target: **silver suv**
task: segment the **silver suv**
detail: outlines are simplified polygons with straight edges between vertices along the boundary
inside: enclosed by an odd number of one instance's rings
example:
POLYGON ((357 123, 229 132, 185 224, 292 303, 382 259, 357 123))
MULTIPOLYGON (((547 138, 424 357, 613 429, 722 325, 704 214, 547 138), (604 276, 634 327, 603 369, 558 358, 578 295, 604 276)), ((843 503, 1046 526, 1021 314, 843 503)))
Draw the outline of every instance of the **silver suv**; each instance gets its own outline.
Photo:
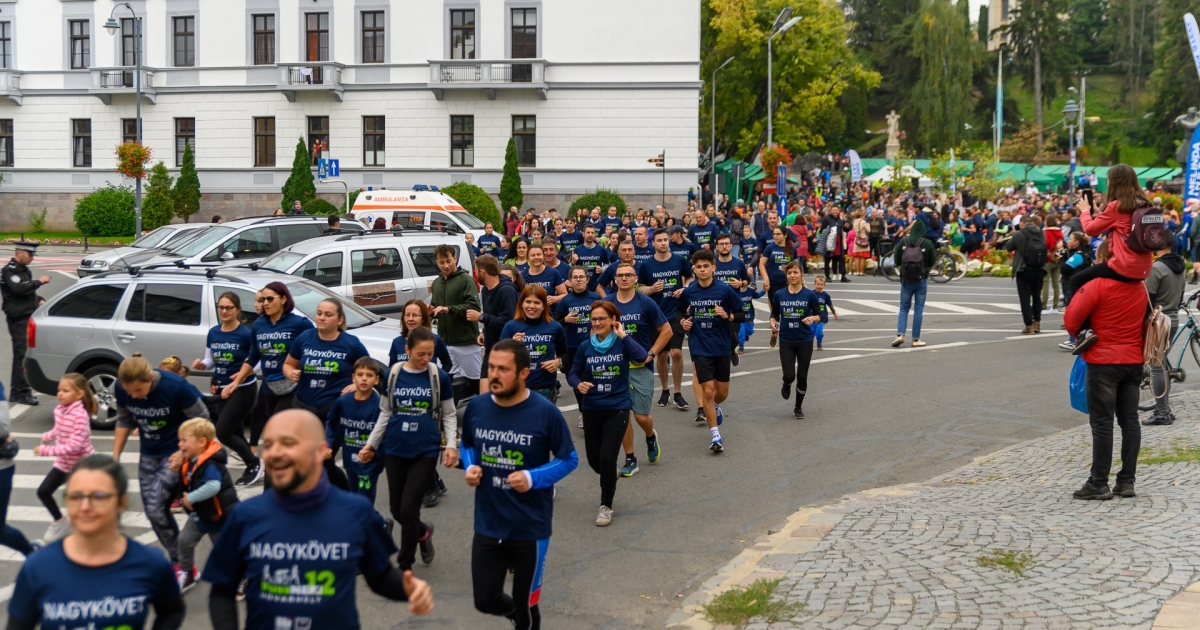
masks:
MULTIPOLYGON (((172 264, 191 266, 218 266, 235 260, 244 263, 258 261, 290 245, 326 234, 329 230, 326 216, 274 216, 237 219, 213 226, 197 237, 168 251, 142 262, 141 266, 172 264)), ((357 233, 365 230, 359 222, 346 219, 341 222, 340 231, 357 233)))
MULTIPOLYGON (((230 268, 202 270, 172 269, 143 270, 132 274, 112 272, 84 279, 54 297, 35 311, 28 326, 28 351, 24 364, 29 382, 36 391, 53 396, 60 378, 67 372, 83 373, 96 393, 100 409, 93 419, 93 429, 110 429, 116 422, 113 389, 119 363, 137 351, 155 364, 166 356, 177 355, 187 364, 203 355, 208 330, 219 322, 215 307, 219 295, 231 290, 241 299, 243 321, 250 326, 256 318, 253 294, 272 281, 284 281, 295 299, 297 311, 312 319, 319 301, 332 298, 343 302, 348 332, 360 339, 372 357, 386 366, 391 342, 399 333, 398 320, 380 318, 310 280, 277 272, 230 268)), ((203 393, 210 391, 208 373, 193 373, 191 380, 203 393)))
POLYGON ((213 224, 195 224, 183 223, 162 226, 135 240, 128 246, 109 249, 94 253, 81 260, 77 268, 77 276, 82 277, 117 270, 123 270, 140 263, 177 246, 197 235, 198 231, 213 227, 213 224))
POLYGON ((301 242, 276 253, 260 263, 259 267, 302 277, 317 283, 376 313, 400 311, 407 301, 414 298, 428 301, 432 281, 440 274, 434 252, 438 245, 448 244, 456 248, 459 267, 471 273, 475 256, 461 234, 429 229, 398 229, 385 231, 336 236, 330 235, 301 242))

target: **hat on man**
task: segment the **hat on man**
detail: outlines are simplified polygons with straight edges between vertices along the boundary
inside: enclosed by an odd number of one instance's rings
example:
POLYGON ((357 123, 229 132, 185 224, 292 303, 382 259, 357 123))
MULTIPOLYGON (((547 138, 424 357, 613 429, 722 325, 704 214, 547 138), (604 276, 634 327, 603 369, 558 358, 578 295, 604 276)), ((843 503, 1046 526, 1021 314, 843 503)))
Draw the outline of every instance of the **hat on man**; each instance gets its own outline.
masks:
POLYGON ((23 241, 19 241, 15 243, 15 249, 18 251, 24 251, 28 252, 32 255, 36 255, 39 244, 40 243, 23 241))
POLYGON ((682 226, 677 225, 669 227, 668 231, 668 235, 679 234, 685 234, 686 231, 682 226))
POLYGON ((746 205, 744 200, 739 198, 736 202, 736 206, 744 206, 746 205))

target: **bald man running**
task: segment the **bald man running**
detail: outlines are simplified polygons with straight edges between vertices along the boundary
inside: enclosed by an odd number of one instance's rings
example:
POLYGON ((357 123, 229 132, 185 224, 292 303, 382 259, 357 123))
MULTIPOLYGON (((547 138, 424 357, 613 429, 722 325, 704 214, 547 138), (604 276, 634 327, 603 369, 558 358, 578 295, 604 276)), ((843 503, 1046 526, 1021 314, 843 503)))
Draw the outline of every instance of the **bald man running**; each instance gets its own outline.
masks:
POLYGON ((201 579, 213 584, 208 607, 214 630, 237 630, 239 626, 235 592, 240 581, 248 579, 246 628, 360 628, 355 597, 356 573, 361 572, 373 592, 390 599, 409 602, 410 613, 425 615, 433 610, 433 595, 427 583, 414 577, 411 571, 400 572, 389 560, 398 551, 386 531, 384 520, 366 499, 331 486, 322 464, 331 455, 320 420, 308 411, 293 409, 280 412, 269 420, 263 432, 262 461, 273 486, 259 496, 242 502, 229 518, 209 558, 201 579))

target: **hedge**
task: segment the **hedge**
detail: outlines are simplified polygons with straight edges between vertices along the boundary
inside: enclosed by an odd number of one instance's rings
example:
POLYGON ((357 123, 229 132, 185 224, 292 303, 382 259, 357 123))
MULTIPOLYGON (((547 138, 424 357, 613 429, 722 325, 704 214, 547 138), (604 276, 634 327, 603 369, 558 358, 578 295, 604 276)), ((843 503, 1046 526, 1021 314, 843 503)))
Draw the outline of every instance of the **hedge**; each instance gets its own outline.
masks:
POLYGON ((78 230, 83 234, 90 237, 115 236, 130 236, 134 234, 135 226, 134 193, 129 186, 114 186, 110 184, 105 187, 96 190, 78 201, 74 213, 74 221, 78 230))
POLYGON ((321 198, 312 198, 302 205, 304 212, 309 215, 334 215, 341 214, 338 207, 326 200, 321 198))
POLYGON ((618 216, 625 216, 627 209, 626 202, 621 196, 612 191, 601 189, 586 194, 576 199, 571 205, 569 209, 573 217, 579 208, 584 208, 591 209, 597 207, 601 208, 602 214, 607 212, 608 207, 613 206, 617 208, 618 216))
POLYGON ((439 189, 440 191, 455 200, 471 214, 485 223, 491 222, 498 231, 503 232, 503 226, 498 208, 491 196, 478 186, 463 182, 459 182, 439 189))

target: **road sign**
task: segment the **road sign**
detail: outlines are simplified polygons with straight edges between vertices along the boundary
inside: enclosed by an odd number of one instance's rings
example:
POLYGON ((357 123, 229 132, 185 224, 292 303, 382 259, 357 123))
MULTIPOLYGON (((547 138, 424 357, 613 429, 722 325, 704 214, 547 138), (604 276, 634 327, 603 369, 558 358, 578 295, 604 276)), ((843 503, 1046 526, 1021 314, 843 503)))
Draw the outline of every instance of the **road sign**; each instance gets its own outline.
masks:
POLYGON ((318 160, 317 178, 322 180, 327 178, 328 173, 328 163, 326 159, 322 158, 318 160))
POLYGON ((328 176, 332 177, 336 177, 340 176, 340 159, 330 159, 326 161, 328 166, 327 171, 328 176))
POLYGON ((786 191, 786 183, 787 165, 782 162, 777 165, 777 212, 781 219, 788 214, 788 205, 786 191))
POLYGON ((664 162, 665 162, 663 154, 660 154, 654 158, 647 159, 647 161, 653 164, 658 167, 664 167, 664 162))

